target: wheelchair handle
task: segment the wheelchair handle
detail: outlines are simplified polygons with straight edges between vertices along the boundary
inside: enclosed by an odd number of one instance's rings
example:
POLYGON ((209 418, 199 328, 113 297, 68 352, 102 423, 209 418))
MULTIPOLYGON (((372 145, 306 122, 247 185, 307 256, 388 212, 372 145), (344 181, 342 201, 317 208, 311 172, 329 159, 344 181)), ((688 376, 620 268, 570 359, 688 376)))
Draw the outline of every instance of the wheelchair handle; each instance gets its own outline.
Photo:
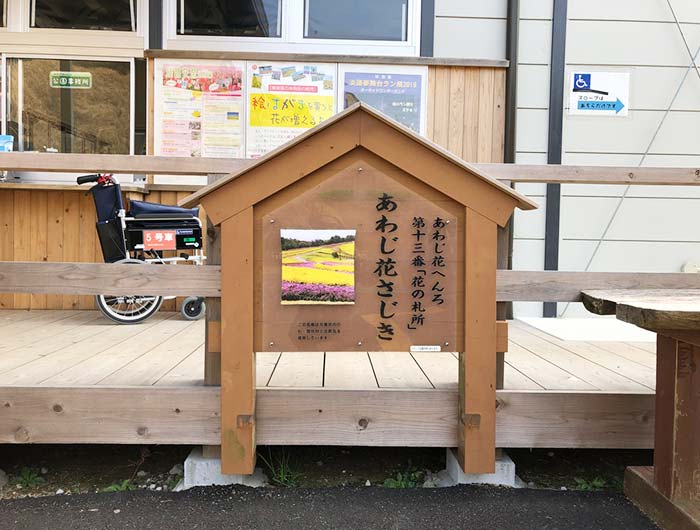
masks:
POLYGON ((95 174, 92 175, 86 175, 77 177, 77 184, 80 185, 91 182, 95 182, 99 180, 101 175, 95 174))

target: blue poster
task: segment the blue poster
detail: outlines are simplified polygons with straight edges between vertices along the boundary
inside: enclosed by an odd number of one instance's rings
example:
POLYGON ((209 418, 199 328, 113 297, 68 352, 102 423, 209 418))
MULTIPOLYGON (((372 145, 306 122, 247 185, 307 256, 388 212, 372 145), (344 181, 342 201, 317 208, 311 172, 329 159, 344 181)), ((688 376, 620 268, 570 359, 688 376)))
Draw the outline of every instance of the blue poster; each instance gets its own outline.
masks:
POLYGON ((349 72, 345 72, 344 81, 344 107, 346 108, 356 102, 361 101, 368 104, 420 134, 421 110, 421 76, 409 74, 349 72))

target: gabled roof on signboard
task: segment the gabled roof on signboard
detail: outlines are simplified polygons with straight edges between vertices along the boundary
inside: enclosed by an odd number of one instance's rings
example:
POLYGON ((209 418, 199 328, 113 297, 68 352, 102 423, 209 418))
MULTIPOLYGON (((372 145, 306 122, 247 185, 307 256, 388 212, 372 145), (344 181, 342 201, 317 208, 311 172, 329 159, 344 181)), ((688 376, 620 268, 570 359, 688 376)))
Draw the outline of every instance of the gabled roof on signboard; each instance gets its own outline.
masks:
MULTIPOLYGON (((247 166, 203 188, 181 200, 179 204, 186 207, 192 207, 198 204, 206 197, 239 178, 286 152, 305 142, 322 131, 330 129, 358 113, 364 113, 382 122, 401 134, 406 136, 442 157, 459 168, 488 184, 513 199, 517 207, 524 210, 529 210, 538 208, 536 203, 490 176, 441 147, 399 123, 365 103, 358 102, 304 133, 257 159, 247 166)), ((357 147, 364 146, 361 134, 357 147)), ((343 152, 337 155, 342 156, 343 152)))

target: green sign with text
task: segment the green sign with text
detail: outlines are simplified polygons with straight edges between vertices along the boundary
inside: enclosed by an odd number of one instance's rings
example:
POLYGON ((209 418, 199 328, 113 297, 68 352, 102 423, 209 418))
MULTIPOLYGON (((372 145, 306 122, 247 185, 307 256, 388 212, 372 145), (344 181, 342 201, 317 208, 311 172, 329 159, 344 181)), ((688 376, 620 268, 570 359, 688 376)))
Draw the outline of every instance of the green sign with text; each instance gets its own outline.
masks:
POLYGON ((82 89, 92 89, 92 74, 88 72, 70 72, 52 71, 50 74, 50 84, 51 88, 82 89))

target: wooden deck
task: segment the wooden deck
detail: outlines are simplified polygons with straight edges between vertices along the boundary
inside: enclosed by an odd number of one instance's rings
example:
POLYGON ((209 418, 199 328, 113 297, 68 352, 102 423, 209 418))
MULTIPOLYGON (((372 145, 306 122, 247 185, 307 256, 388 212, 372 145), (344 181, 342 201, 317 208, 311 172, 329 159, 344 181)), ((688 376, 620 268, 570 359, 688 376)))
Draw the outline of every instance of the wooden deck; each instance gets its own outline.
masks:
MULTIPOLYGON (((216 445, 220 439, 220 388, 203 386, 204 344, 204 321, 190 322, 175 313, 160 313, 146 323, 132 326, 112 325, 94 311, 0 311, 0 443, 155 443, 216 445)), ((258 443, 274 445, 362 445, 451 447, 457 445, 457 356, 451 353, 363 352, 258 353, 257 360, 258 403, 256 413, 258 443)), ((497 443, 499 447, 580 447, 649 448, 653 446, 655 347, 653 343, 563 341, 516 320, 510 326, 504 389, 497 392, 497 443)))
MULTIPOLYGON (((204 321, 188 322, 175 313, 162 313, 143 324, 132 326, 112 325, 94 311, 68 311, 4 311, 0 313, 0 385, 39 386, 190 386, 203 384, 204 345, 204 321)), ((521 322, 510 322, 509 350, 506 357, 504 389, 512 390, 596 391, 653 394, 655 382, 655 343, 564 341, 521 322)), ((398 389, 434 389, 455 390, 457 386, 457 355, 452 353, 364 352, 295 352, 273 353, 266 352, 257 354, 257 387, 262 388, 398 389)))

